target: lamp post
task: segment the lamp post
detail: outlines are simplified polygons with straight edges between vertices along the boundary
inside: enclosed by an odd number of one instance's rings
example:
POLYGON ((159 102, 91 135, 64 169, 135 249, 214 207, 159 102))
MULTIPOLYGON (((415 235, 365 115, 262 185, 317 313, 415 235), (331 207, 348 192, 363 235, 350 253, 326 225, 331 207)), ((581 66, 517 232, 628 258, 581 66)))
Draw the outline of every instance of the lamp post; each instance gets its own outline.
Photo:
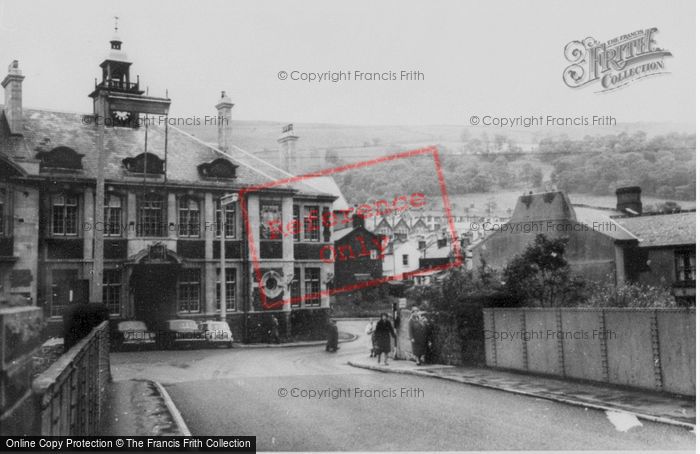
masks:
POLYGON ((226 194, 219 199, 220 203, 220 284, 219 294, 220 300, 220 315, 221 321, 226 321, 226 270, 225 247, 225 238, 226 234, 225 230, 226 224, 226 219, 225 207, 238 201, 238 196, 237 192, 232 194, 226 194))

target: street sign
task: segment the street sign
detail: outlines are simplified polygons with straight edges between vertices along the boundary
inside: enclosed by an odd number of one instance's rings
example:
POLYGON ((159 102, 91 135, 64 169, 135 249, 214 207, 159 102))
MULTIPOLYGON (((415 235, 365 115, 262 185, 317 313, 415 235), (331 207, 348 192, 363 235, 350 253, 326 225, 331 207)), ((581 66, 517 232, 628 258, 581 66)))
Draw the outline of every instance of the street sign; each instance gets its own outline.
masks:
POLYGON ((407 304, 407 299, 405 298, 399 298, 398 301, 400 310, 406 308, 407 304))
POLYGON ((220 199, 221 205, 225 206, 234 203, 238 201, 238 193, 233 193, 231 194, 227 194, 221 197, 220 199))

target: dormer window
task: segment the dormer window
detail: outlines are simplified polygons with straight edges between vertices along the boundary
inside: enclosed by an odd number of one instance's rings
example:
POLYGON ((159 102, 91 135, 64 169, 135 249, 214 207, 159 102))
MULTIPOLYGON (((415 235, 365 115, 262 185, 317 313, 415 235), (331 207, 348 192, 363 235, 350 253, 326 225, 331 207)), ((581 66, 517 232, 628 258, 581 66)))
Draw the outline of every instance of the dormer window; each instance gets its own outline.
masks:
POLYGON ((236 172, 237 166, 227 159, 223 158, 218 158, 210 162, 201 164, 198 167, 198 172, 203 178, 212 179, 231 179, 236 178, 236 172))
POLYGON ((151 153, 143 153, 135 157, 126 158, 121 161, 127 171, 137 174, 158 175, 164 174, 165 170, 164 160, 160 158, 156 155, 151 153))
POLYGON ((40 171, 78 171, 83 169, 82 162, 83 155, 78 153, 70 147, 60 146, 48 151, 42 151, 36 154, 36 159, 40 159, 40 171))

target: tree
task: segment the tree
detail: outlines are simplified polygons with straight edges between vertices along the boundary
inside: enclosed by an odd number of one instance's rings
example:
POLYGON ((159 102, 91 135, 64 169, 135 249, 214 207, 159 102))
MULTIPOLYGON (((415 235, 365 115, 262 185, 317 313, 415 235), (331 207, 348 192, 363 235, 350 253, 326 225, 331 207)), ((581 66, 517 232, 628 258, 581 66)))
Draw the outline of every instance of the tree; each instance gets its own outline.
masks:
POLYGON ((543 234, 538 234, 534 242, 527 246, 524 252, 513 259, 506 267, 504 271, 505 286, 510 295, 524 305, 531 305, 549 307, 561 306, 567 303, 578 301, 584 286, 583 282, 578 278, 572 278, 569 265, 564 256, 567 242, 567 238, 558 238, 550 239, 543 234))

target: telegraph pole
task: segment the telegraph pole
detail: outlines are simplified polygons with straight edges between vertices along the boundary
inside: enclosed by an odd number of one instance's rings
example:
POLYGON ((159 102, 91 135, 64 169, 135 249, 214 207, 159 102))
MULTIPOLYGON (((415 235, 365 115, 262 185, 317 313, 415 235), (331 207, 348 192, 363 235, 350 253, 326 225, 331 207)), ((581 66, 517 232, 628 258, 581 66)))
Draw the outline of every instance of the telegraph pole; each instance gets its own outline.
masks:
POLYGON ((96 150, 98 154, 97 165, 96 186, 94 196, 94 220, 93 231, 94 235, 93 256, 92 282, 90 299, 89 301, 95 303, 103 303, 103 297, 102 287, 103 283, 104 251, 103 231, 104 227, 104 188, 105 184, 104 165, 105 156, 104 149, 104 118, 96 117, 97 135, 97 145, 96 150))
POLYGON ((232 194, 226 194, 220 198, 220 236, 220 287, 219 291, 220 303, 220 315, 221 321, 226 321, 226 315, 227 311, 226 304, 226 267, 225 248, 226 206, 230 204, 234 203, 238 200, 238 196, 237 192, 232 194))

